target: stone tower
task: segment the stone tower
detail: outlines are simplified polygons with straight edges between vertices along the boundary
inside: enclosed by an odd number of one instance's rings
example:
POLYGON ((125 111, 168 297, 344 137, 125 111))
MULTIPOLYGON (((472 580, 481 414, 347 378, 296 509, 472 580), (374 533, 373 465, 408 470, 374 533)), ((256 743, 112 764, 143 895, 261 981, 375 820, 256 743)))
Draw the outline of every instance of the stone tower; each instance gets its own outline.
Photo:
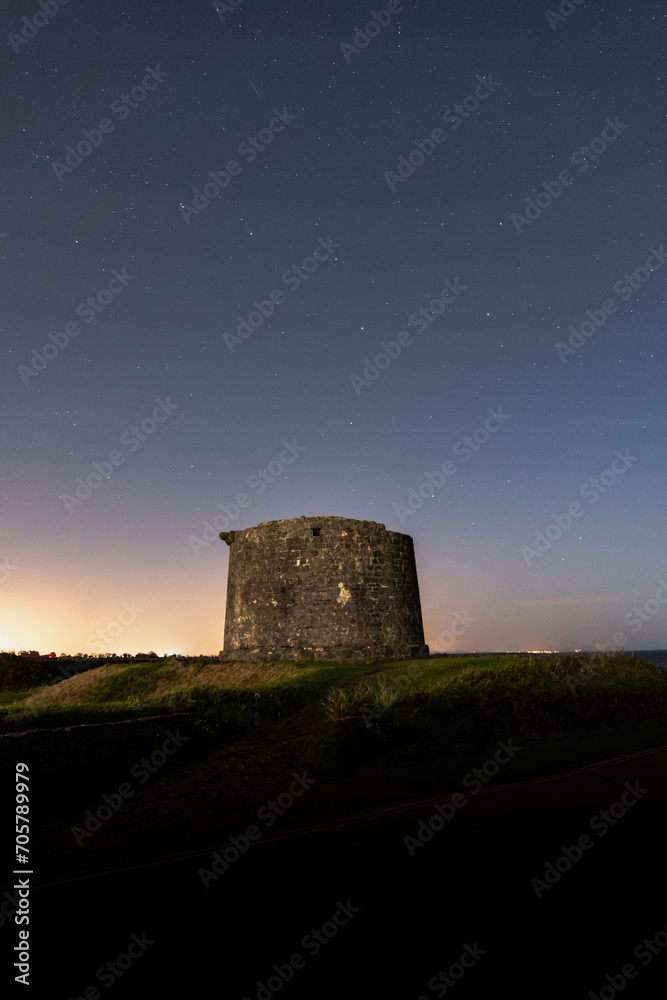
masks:
POLYGON ((412 537, 385 529, 383 524, 324 515, 266 522, 247 529, 219 534, 230 547, 224 643, 224 657, 251 660, 334 660, 348 658, 415 658, 429 655, 424 636, 412 537))

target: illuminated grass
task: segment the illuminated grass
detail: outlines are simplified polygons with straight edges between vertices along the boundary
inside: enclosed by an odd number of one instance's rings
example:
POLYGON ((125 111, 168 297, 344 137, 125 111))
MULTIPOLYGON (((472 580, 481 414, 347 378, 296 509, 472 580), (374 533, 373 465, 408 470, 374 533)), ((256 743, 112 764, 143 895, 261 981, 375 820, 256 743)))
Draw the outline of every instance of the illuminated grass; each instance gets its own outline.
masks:
POLYGON ((239 663, 167 660, 140 664, 105 664, 53 685, 48 684, 17 695, 10 692, 0 705, 0 729, 4 731, 89 721, 102 717, 124 718, 187 711, 210 719, 249 727, 288 719, 293 730, 306 718, 317 718, 324 726, 358 718, 374 739, 378 734, 430 730, 449 726, 462 738, 487 739, 497 731, 540 736, 582 731, 601 724, 621 724, 663 720, 667 703, 667 670, 620 654, 591 662, 575 656, 496 658, 452 657, 410 661, 378 661, 374 663, 239 663))

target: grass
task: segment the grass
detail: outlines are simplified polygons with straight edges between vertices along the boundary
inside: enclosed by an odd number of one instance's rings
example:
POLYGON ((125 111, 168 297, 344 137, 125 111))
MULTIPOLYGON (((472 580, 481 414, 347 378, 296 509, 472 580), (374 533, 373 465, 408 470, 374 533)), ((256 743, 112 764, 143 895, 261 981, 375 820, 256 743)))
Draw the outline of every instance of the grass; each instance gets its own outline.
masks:
POLYGON ((141 712, 152 714, 191 711, 210 718, 255 726, 258 721, 299 720, 300 715, 315 712, 336 727, 354 718, 362 721, 371 741, 392 732, 405 735, 417 727, 422 733, 436 727, 440 734, 489 736, 491 730, 512 728, 516 734, 541 736, 585 729, 605 715, 608 721, 633 722, 640 718, 662 719, 667 702, 667 671, 642 661, 622 655, 600 658, 591 669, 590 661, 576 656, 486 659, 459 657, 415 661, 331 664, 271 664, 162 661, 128 665, 106 664, 53 685, 3 692, 0 708, 0 730, 15 730, 30 717, 33 725, 71 724, 71 720, 105 716, 132 717, 141 712))
MULTIPOLYGON (((567 657, 499 659, 455 658, 422 662, 420 675, 399 690, 400 668, 395 667, 358 685, 331 689, 324 705, 329 722, 311 735, 311 755, 319 773, 343 789, 348 808, 362 808, 460 790, 463 775, 493 756, 499 740, 511 740, 522 748, 495 780, 500 783, 553 774, 605 759, 667 743, 667 671, 627 656, 614 656, 591 663, 584 658, 567 657)), ((319 793, 316 789, 309 800, 314 805, 319 793)))
MULTIPOLYGON (((129 844, 160 817, 173 831, 173 846, 194 837, 207 843, 256 812, 257 806, 283 788, 286 774, 304 768, 318 780, 299 806, 299 823, 460 791, 464 775, 493 757, 500 739, 522 748, 502 769, 492 786, 555 773, 615 756, 667 743, 667 670, 622 655, 596 660, 595 670, 581 657, 452 658, 364 663, 238 663, 195 661, 103 665, 54 685, 44 685, 27 692, 7 692, 0 702, 0 732, 93 723, 188 711, 196 716, 192 742, 123 811, 125 826, 117 834, 129 844), (174 802, 182 804, 176 815, 171 808, 174 802)), ((86 807, 99 796, 100 774, 94 773, 89 787, 79 774, 62 809, 71 812, 77 795, 86 807)), ((112 781, 127 773, 126 763, 112 753, 106 763, 112 781)))
POLYGON ((12 704, 30 697, 31 693, 30 691, 25 691, 21 692, 15 691, 0 691, 0 706, 12 704))
POLYGON ((365 762, 383 760, 395 770, 416 766, 436 771, 451 754, 491 745, 500 738, 537 742, 600 731, 609 733, 624 727, 667 723, 667 672, 662 668, 619 654, 591 662, 577 656, 486 659, 459 657, 415 661, 331 664, 182 662, 164 661, 128 665, 106 664, 58 683, 20 691, 5 691, 0 699, 0 733, 133 718, 137 716, 192 712, 201 720, 215 725, 231 725, 249 739, 260 739, 269 731, 276 740, 312 731, 312 755, 321 764, 341 773, 357 769, 365 762))
POLYGON ((195 660, 179 662, 166 661, 127 665, 107 664, 74 676, 55 685, 47 684, 24 691, 5 692, 5 705, 0 701, 0 732, 46 727, 50 728, 87 722, 180 712, 193 712, 209 721, 253 727, 282 719, 290 729, 301 713, 318 704, 335 682, 347 682, 367 674, 370 668, 364 664, 338 666, 329 664, 221 664, 195 660))

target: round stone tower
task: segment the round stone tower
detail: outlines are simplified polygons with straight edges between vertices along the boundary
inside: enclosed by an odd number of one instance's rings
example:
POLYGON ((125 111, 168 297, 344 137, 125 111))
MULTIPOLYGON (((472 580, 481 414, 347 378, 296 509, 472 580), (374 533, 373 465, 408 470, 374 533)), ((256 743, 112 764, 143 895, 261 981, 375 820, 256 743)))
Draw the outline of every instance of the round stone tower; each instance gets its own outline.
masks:
POLYGON ((327 660, 374 657, 404 659, 429 655, 424 636, 412 537, 385 529, 383 524, 324 515, 266 522, 248 529, 220 533, 230 549, 223 656, 230 658, 254 660, 327 660))

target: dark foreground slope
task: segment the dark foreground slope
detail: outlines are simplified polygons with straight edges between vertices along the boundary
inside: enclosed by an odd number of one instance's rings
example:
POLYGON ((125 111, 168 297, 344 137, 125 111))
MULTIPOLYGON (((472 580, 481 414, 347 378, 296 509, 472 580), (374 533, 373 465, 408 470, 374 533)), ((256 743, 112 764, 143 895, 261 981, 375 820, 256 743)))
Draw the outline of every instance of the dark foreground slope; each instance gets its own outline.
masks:
MULTIPOLYGON (((667 735, 664 724, 665 671, 621 659, 590 667, 570 661, 471 664, 455 660, 329 668, 277 666, 266 671, 217 665, 166 677, 151 668, 102 669, 97 679, 74 678, 50 692, 62 712, 154 715, 154 732, 107 751, 85 762, 72 735, 53 734, 60 756, 33 747, 31 805, 32 815, 30 923, 34 995, 67 996, 142 995, 157 988, 162 996, 270 997, 464 996, 597 996, 605 986, 631 996, 658 996, 667 957, 660 952, 667 919, 664 903, 667 735), (179 711, 178 726, 163 716, 179 711)), ((0 943, 6 955, 17 941, 11 888, 2 909, 0 943)), ((32 720, 55 724, 59 713, 42 707, 32 720)), ((3 772, 3 802, 11 792, 10 772, 3 772)), ((21 736, 2 739, 18 755, 21 736)), ((32 704, 46 706, 45 690, 32 704)))

